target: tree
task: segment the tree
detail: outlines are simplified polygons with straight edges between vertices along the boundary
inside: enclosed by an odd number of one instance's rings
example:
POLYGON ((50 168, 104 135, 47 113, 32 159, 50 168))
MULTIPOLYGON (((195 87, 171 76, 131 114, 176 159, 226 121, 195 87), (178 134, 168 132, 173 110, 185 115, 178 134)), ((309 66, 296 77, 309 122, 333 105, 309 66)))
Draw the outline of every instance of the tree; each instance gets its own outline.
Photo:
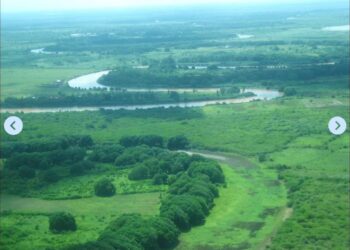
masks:
POLYGON ((153 184, 155 185, 159 185, 166 184, 167 182, 167 175, 164 173, 157 173, 159 174, 155 174, 152 180, 153 184))
POLYGON ((138 166, 137 166, 132 169, 128 176, 130 180, 141 180, 149 178, 149 172, 148 168, 142 165, 138 166))
POLYGON ((27 166, 23 166, 19 168, 19 173, 20 177, 24 178, 28 178, 29 179, 34 178, 36 174, 34 169, 30 168, 27 166))
POLYGON ((100 180, 96 183, 94 188, 95 192, 96 195, 102 197, 108 197, 112 196, 116 193, 116 189, 113 183, 108 179, 105 178, 100 180))
POLYGON ((86 170, 92 170, 90 169, 94 168, 94 164, 92 162, 87 160, 88 161, 83 161, 73 164, 70 169, 70 174, 73 176, 77 176, 82 175, 84 174, 86 170))
POLYGON ((180 101, 180 96, 178 92, 174 91, 170 91, 169 96, 173 101, 178 102, 180 101))
POLYGON ((42 175, 42 180, 46 181, 44 182, 52 183, 57 182, 59 179, 59 177, 55 171, 51 169, 48 170, 43 172, 42 175))
POLYGON ((284 94, 287 96, 294 96, 298 93, 297 92, 294 88, 285 88, 284 90, 284 94))
POLYGON ((220 166, 214 162, 193 162, 190 166, 188 170, 188 174, 192 177, 201 176, 199 175, 204 175, 208 176, 211 182, 214 183, 224 183, 225 180, 224 175, 220 166))
POLYGON ((91 147, 94 143, 91 137, 87 135, 86 136, 82 136, 79 140, 78 142, 78 146, 83 147, 91 147))
POLYGON ((174 71, 176 68, 176 64, 175 60, 171 57, 167 57, 163 59, 162 59, 159 65, 160 70, 165 71, 174 71))
POLYGON ((77 230, 77 226, 75 220, 75 219, 71 214, 63 212, 59 212, 61 213, 56 213, 51 215, 49 218, 49 228, 51 232, 56 233, 60 233, 68 231, 75 231, 77 230))
POLYGON ((180 136, 171 137, 168 141, 167 147, 169 148, 167 149, 174 150, 184 149, 188 148, 189 144, 189 143, 188 139, 184 136, 180 136))
POLYGON ((177 245, 178 243, 178 238, 181 232, 177 229, 176 225, 169 219, 164 217, 162 217, 157 216, 150 219, 150 223, 152 227, 156 230, 157 236, 157 241, 160 248, 161 249, 170 249, 177 245))

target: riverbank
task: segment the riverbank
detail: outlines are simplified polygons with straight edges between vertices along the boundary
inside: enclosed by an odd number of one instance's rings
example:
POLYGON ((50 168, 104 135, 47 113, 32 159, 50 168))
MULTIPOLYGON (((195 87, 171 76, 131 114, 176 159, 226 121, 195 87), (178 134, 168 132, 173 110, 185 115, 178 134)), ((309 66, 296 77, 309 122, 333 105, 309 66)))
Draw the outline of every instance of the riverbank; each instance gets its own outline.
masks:
POLYGON ((277 98, 283 96, 283 93, 276 90, 258 89, 248 89, 241 90, 242 97, 223 99, 201 100, 197 101, 179 102, 171 102, 155 104, 124 105, 100 106, 93 106, 79 107, 75 106, 71 107, 47 107, 25 108, 2 108, 0 113, 35 113, 70 112, 93 111, 97 111, 101 109, 112 110, 130 110, 145 109, 164 108, 168 108, 177 107, 184 108, 203 107, 208 105, 223 104, 230 104, 245 103, 258 100, 269 100, 277 98), (250 92, 253 95, 249 95, 250 92))

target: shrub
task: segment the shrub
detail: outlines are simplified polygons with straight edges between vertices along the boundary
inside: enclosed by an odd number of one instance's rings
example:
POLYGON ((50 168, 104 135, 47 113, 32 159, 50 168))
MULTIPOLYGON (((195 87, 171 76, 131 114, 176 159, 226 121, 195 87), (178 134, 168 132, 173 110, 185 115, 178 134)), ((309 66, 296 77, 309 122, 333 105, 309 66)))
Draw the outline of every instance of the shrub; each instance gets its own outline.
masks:
POLYGON ((116 193, 116 189, 114 185, 110 180, 106 179, 101 179, 96 183, 94 188, 95 192, 96 195, 102 197, 108 197, 112 196, 116 193))
POLYGON ((75 220, 75 219, 71 214, 62 212, 61 213, 57 213, 53 214, 49 217, 49 228, 51 232, 56 233, 60 233, 68 231, 75 231, 77 230, 77 226, 75 220))

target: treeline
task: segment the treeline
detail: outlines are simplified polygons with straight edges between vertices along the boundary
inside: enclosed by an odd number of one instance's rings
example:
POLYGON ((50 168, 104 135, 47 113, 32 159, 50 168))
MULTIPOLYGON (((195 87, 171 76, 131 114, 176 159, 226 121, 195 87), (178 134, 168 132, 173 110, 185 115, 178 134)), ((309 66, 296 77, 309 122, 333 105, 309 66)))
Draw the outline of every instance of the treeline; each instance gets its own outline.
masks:
POLYGON ((94 143, 91 137, 86 135, 71 135, 69 136, 65 136, 53 139, 48 139, 40 140, 29 142, 19 142, 7 141, 0 144, 0 158, 6 158, 10 157, 16 153, 24 153, 43 152, 57 150, 62 150, 66 149, 70 147, 91 147, 94 143))
MULTIPOLYGON (((26 143, 22 142, 10 142, 2 143, 0 148, 1 159, 5 159, 4 164, 4 169, 0 174, 0 178, 4 177, 4 181, 12 180, 12 187, 16 186, 21 187, 25 186, 27 181, 35 179, 36 187, 43 186, 67 177, 82 175, 94 169, 97 163, 114 163, 120 168, 129 167, 134 164, 139 163, 138 168, 132 171, 135 173, 144 166, 152 166, 153 172, 148 170, 141 176, 136 174, 134 179, 140 179, 155 178, 154 184, 163 184, 165 181, 156 174, 161 172, 159 162, 155 157, 167 148, 174 150, 179 149, 184 149, 189 146, 189 142, 187 138, 183 136, 176 136, 166 140, 160 136, 152 135, 123 137, 118 144, 95 144, 90 136, 82 136, 67 136, 49 140, 35 141, 26 143), (143 162, 139 159, 148 160, 143 162)), ((164 164, 173 165, 172 161, 176 159, 176 153, 174 156, 164 160, 164 164)), ((26 192, 26 189, 19 188, 14 191, 18 192, 26 192)))
POLYGON ((95 144, 90 136, 67 136, 52 140, 44 141, 38 141, 26 143, 20 142, 10 142, 2 143, 0 147, 1 157, 4 161, 4 169, 0 174, 1 181, 7 181, 11 180, 11 185, 3 185, 19 193, 27 192, 28 187, 24 188, 29 181, 34 179, 34 187, 41 187, 56 182, 62 178, 69 176, 74 176, 81 175, 95 168, 95 163, 86 159, 88 149, 95 144))
POLYGON ((34 107, 86 107, 126 105, 141 105, 154 104, 173 103, 206 100, 244 97, 253 95, 249 93, 240 94, 236 91, 232 91, 234 88, 222 88, 225 92, 219 91, 217 93, 211 94, 210 93, 201 95, 194 93, 180 93, 176 91, 172 91, 160 93, 154 92, 129 92, 118 89, 110 90, 112 91, 100 90, 100 93, 88 93, 80 95, 68 95, 62 94, 55 96, 22 97, 22 98, 9 97, 2 101, 1 104, 3 108, 34 107), (231 89, 231 91, 225 91, 227 89, 231 89))
POLYGON ((330 65, 304 66, 300 68, 274 69, 259 68, 255 69, 223 70, 214 69, 216 68, 200 71, 176 70, 164 72, 164 71, 148 69, 148 70, 139 69, 121 68, 116 69, 101 78, 100 82, 105 85, 119 88, 132 86, 135 87, 169 86, 178 87, 208 87, 221 85, 239 81, 245 82, 250 81, 273 80, 308 80, 320 77, 343 75, 348 75, 349 71, 349 60, 344 60, 334 65, 330 65))
POLYGON ((170 94, 162 96, 151 92, 104 92, 102 93, 89 93, 81 95, 68 95, 46 96, 17 98, 11 97, 5 99, 2 103, 2 107, 8 108, 25 107, 63 107, 86 106, 98 106, 121 105, 149 104, 159 103, 167 101, 170 102, 175 102, 170 98, 170 94))

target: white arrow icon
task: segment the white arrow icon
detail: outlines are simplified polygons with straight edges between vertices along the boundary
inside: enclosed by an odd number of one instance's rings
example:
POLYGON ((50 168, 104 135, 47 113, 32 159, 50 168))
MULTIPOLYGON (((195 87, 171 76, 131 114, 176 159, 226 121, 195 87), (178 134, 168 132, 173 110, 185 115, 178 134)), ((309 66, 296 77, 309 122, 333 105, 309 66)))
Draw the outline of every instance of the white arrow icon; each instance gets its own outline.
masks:
POLYGON ((22 120, 18 117, 14 116, 10 116, 5 120, 4 127, 5 131, 10 135, 17 135, 22 132, 23 128, 23 124, 22 120))

